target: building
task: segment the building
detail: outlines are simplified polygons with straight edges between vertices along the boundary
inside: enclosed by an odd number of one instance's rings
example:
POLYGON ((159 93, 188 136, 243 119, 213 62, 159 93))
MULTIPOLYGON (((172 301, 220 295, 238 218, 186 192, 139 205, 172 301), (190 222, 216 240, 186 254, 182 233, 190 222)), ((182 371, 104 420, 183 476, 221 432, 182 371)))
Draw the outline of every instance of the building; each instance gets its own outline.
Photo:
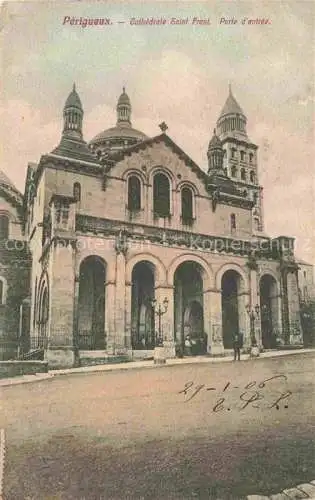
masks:
MULTIPOLYGON (((50 153, 42 156, 38 165, 28 165, 24 199, 11 187, 19 201, 19 216, 13 209, 13 194, 1 214, 1 231, 7 246, 12 234, 6 230, 7 217, 20 228, 19 238, 24 241, 23 250, 31 258, 31 274, 29 292, 30 311, 24 306, 20 323, 26 323, 29 314, 29 350, 42 349, 51 366, 71 366, 89 357, 120 355, 140 357, 150 356, 155 345, 163 339, 168 356, 175 356, 188 333, 194 342, 194 352, 218 355, 232 348, 232 337, 236 329, 243 333, 245 349, 255 340, 263 349, 303 344, 300 316, 298 286, 298 266, 294 254, 294 239, 289 237, 269 238, 264 231, 262 188, 259 183, 257 147, 247 136, 247 118, 230 90, 207 148, 208 166, 203 170, 166 134, 167 126, 163 121, 160 135, 149 137, 132 127, 130 100, 124 88, 118 101, 116 126, 102 132, 87 144, 82 135, 83 107, 75 86, 66 100, 63 112, 64 125, 59 145, 50 153)), ((20 335, 28 336, 21 327, 20 335)), ((3 289, 9 287, 5 279, 3 289)))
POLYGON ((311 264, 299 259, 297 262, 299 267, 298 272, 299 295, 300 301, 301 322, 303 334, 304 344, 306 346, 315 346, 315 291, 314 268, 311 264))
POLYGON ((29 349, 29 308, 31 257, 25 237, 24 216, 24 203, 22 194, 18 191, 4 173, 0 171, 0 359, 10 359, 16 355, 18 345, 25 350, 29 349))

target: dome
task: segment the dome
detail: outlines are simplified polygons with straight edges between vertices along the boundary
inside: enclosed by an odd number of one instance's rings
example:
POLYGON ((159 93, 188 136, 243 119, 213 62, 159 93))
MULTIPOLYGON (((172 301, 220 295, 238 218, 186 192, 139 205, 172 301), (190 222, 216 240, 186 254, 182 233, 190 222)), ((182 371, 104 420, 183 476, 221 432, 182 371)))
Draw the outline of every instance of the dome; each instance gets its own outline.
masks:
POLYGON ((125 91, 125 87, 123 87, 123 91, 118 100, 118 107, 121 104, 126 104, 130 106, 130 101, 129 97, 126 93, 125 91))
POLYGON ((76 91, 75 84, 73 84, 73 88, 66 101, 64 108, 73 107, 75 107, 81 110, 82 110, 82 104, 79 96, 77 92, 76 91))
POLYGON ((99 142, 105 140, 115 138, 137 139, 141 141, 148 137, 142 132, 131 127, 122 127, 116 126, 103 131, 93 138, 90 142, 91 144, 99 142))
POLYGON ((115 127, 112 127, 101 132, 90 141, 90 145, 93 150, 97 148, 115 151, 123 149, 141 142, 147 138, 145 134, 138 130, 133 128, 131 122, 131 105, 130 100, 125 91, 125 87, 123 87, 123 91, 118 100, 116 109, 117 113, 117 122, 115 127))

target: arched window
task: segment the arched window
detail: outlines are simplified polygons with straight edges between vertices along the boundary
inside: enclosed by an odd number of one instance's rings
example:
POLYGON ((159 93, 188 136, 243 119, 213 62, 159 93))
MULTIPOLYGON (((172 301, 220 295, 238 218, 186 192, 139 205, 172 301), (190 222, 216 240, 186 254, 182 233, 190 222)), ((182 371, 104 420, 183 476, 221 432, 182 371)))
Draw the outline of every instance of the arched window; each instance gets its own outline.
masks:
POLYGON ((255 175, 254 171, 250 171, 250 182, 254 183, 255 179, 255 175))
POLYGON ((161 173, 159 173, 154 176, 153 189, 153 193, 154 199, 153 208, 155 216, 162 217, 166 217, 170 215, 170 185, 168 177, 161 173))
POLYGON ((128 178, 128 209, 131 211, 136 211, 141 209, 141 185, 140 181, 138 177, 133 175, 128 178))
POLYGON ((230 216, 230 227, 232 232, 234 232, 236 229, 236 217, 234 213, 233 212, 230 216))
POLYGON ((253 153, 249 153, 249 162, 252 163, 253 163, 253 155, 254 157, 253 153))
POLYGON ((191 222, 193 219, 193 194, 191 189, 187 187, 184 187, 181 191, 181 213, 182 221, 185 222, 191 222))
POLYGON ((241 171, 241 180, 246 181, 246 172, 244 168, 242 168, 241 171))
POLYGON ((0 239, 8 239, 9 233, 9 219, 7 215, 0 215, 0 239))
POLYGON ((81 186, 79 182, 75 182, 73 186, 73 196, 76 202, 82 201, 81 200, 81 186))
POLYGON ((236 176, 237 178, 237 168, 236 166, 232 166, 231 171, 231 176, 235 178, 236 176))
POLYGON ((255 231, 259 231, 260 229, 259 218, 255 217, 254 220, 254 227, 255 231))

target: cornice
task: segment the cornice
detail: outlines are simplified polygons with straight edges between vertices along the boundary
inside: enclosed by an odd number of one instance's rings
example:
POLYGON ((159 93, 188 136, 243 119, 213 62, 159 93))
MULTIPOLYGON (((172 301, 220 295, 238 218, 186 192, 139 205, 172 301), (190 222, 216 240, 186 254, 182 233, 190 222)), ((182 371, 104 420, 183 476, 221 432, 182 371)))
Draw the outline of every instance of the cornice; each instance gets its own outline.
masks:
POLYGON ((266 237, 265 245, 259 245, 258 240, 242 240, 240 239, 193 233, 174 229, 164 229, 153 226, 144 226, 140 224, 131 223, 77 214, 76 219, 76 231, 82 233, 88 234, 89 233, 116 238, 119 233, 124 232, 128 240, 143 242, 146 241, 157 245, 181 248, 189 248, 196 251, 203 251, 205 252, 231 254, 242 256, 249 256, 255 247, 255 254, 257 259, 261 259, 279 260, 272 247, 272 240, 266 237))

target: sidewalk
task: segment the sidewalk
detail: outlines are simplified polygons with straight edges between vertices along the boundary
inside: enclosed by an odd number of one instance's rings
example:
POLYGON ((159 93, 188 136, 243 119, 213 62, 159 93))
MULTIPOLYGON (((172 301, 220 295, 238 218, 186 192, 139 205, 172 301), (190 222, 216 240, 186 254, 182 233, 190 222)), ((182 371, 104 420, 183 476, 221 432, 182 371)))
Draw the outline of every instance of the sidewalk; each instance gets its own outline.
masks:
MULTIPOLYGON (((191 357, 168 359, 164 365, 155 365, 153 360, 135 361, 113 364, 105 364, 65 369, 51 370, 47 373, 39 373, 35 375, 25 375, 12 378, 0 379, 0 387, 4 387, 41 381, 64 375, 86 373, 119 371, 135 369, 154 369, 186 364, 219 363, 233 362, 233 356, 213 357, 209 356, 196 356, 191 357)), ((304 349, 281 351, 272 351, 261 353, 259 358, 253 359, 256 363, 259 359, 270 358, 300 354, 311 352, 315 352, 315 348, 311 349, 304 349)), ((241 361, 248 361, 252 359, 249 354, 241 355, 241 361)))
POLYGON ((253 495, 247 496, 247 500, 295 500, 307 498, 310 499, 315 499, 315 480, 308 483, 304 483, 292 488, 286 489, 279 493, 269 496, 253 495))

